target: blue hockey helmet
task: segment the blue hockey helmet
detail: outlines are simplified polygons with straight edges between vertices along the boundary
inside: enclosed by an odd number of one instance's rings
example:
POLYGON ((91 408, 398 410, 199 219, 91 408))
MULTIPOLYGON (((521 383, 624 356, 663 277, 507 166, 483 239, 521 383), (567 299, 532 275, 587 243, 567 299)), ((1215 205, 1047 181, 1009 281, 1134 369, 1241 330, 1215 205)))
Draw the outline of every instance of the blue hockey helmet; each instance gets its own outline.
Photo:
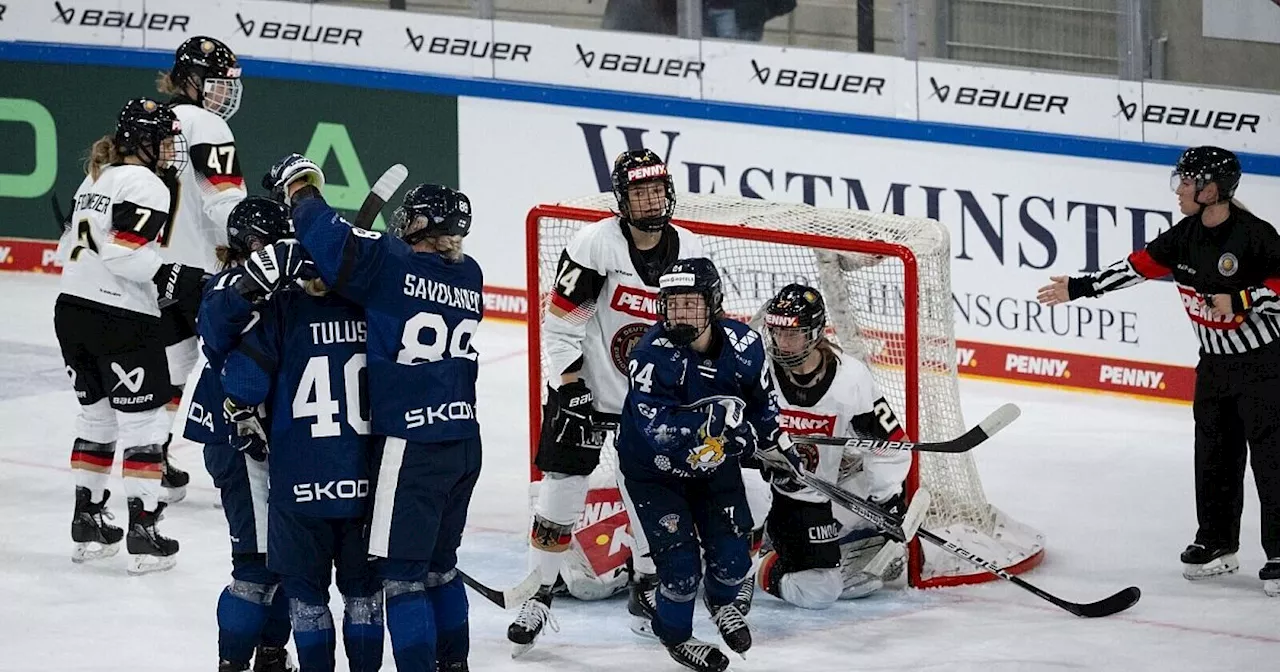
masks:
POLYGON ((294 237, 294 231, 289 209, 283 204, 273 199, 261 196, 249 196, 235 206, 228 217, 227 224, 228 247, 234 259, 243 259, 253 252, 283 239, 294 237))
POLYGON ((401 206, 397 209, 387 229, 389 233, 412 245, 433 236, 467 236, 471 227, 472 211, 467 195, 446 186, 433 184, 420 184, 406 193, 401 206), (421 218, 426 222, 418 229, 409 230, 421 218))
POLYGON ((675 261, 660 277, 657 310, 667 337, 672 342, 678 345, 688 345, 698 338, 712 322, 723 315, 723 298, 721 277, 713 262, 707 258, 689 258, 675 261), (699 316, 679 313, 672 304, 673 296, 692 294, 703 297, 704 303, 704 314, 699 316))

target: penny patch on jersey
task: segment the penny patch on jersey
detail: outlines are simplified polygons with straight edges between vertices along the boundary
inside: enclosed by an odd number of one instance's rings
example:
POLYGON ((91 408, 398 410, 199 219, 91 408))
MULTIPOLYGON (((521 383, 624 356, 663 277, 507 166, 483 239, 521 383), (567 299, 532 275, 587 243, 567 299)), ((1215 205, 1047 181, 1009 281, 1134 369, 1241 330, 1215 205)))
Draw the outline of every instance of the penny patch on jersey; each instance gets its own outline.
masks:
POLYGON ((615 333, 610 346, 610 351, 612 360, 619 372, 626 376, 630 352, 648 329, 650 325, 642 323, 632 323, 619 328, 615 333))

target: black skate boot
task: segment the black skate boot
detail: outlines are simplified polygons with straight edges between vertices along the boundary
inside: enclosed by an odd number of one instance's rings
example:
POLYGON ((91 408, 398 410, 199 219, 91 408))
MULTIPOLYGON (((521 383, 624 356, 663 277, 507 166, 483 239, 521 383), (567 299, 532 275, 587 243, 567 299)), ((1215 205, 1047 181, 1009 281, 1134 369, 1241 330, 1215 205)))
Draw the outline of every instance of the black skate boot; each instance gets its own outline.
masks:
POLYGON ((175 556, 179 549, 178 541, 162 536, 156 528, 156 524, 161 517, 166 504, 160 502, 154 512, 144 511, 142 500, 138 498, 129 498, 128 503, 130 515, 129 528, 126 541, 131 560, 128 572, 133 575, 138 575, 171 569, 176 563, 175 556))
POLYGON ((448 662, 438 661, 436 668, 436 672, 469 672, 468 662, 464 661, 454 661, 448 662))
POLYGON ((1265 593, 1271 597, 1280 597, 1280 557, 1270 558, 1259 572, 1259 578, 1264 582, 1263 587, 1265 593))
POLYGON ((287 650, 282 647, 274 647, 259 645, 255 651, 253 666, 253 672, 296 672, 297 668, 291 664, 287 650))
POLYGON ((630 587, 630 593, 628 603, 628 611, 631 617, 631 629, 635 634, 649 638, 657 638, 653 631, 652 623, 656 615, 656 593, 658 586, 658 581, 656 575, 637 574, 635 579, 630 587))
POLYGON ((249 666, 248 663, 239 664, 230 662, 231 661, 219 660, 218 672, 245 672, 249 670, 249 666))
POLYGON ((114 515, 105 509, 105 505, 110 495, 110 490, 105 491, 101 502, 91 503, 91 491, 84 487, 77 487, 75 510, 71 527, 71 535, 75 545, 73 550, 72 561, 76 563, 112 557, 118 553, 119 545, 124 533, 122 529, 106 523, 105 519, 114 519, 114 515))
POLYGON ((1237 549, 1228 547, 1211 547, 1198 543, 1192 543, 1181 553, 1181 560, 1184 565, 1183 576, 1188 580, 1195 581, 1233 573, 1239 569, 1239 563, 1235 554, 1237 549))
POLYGON ((669 654, 674 660, 686 668, 700 672, 723 672, 728 666, 729 660, 716 646, 691 637, 686 641, 676 645, 666 647, 669 654))
POLYGON ((187 486, 190 479, 188 472, 178 468, 171 463, 169 453, 169 445, 173 438, 172 434, 162 447, 162 473, 160 501, 170 504, 176 503, 185 499, 187 486))
POLYGON ((752 646, 752 637, 748 626, 739 609, 734 602, 716 607, 704 598, 704 602, 711 614, 711 619, 719 631, 722 638, 732 651, 740 655, 744 654, 752 646))
POLYGON ((748 575, 741 585, 737 594, 732 603, 744 617, 748 615, 751 609, 753 601, 756 584, 756 575, 753 573, 748 575))
POLYGON ((511 657, 516 658, 532 649, 545 627, 550 627, 552 631, 558 632, 559 626, 551 611, 552 594, 550 586, 542 586, 535 595, 523 604, 514 622, 509 626, 507 636, 514 645, 511 657))

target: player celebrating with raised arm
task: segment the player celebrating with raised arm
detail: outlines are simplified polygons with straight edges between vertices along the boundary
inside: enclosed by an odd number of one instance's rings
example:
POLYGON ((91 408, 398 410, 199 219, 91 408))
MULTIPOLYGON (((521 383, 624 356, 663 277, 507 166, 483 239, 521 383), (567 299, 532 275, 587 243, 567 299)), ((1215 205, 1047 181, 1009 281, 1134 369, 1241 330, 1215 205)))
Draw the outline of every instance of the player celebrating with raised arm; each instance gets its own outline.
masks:
POLYGON ((659 582, 652 628, 674 660, 693 670, 719 672, 728 666, 728 658, 714 645, 692 638, 692 619, 704 561, 708 578, 704 583, 706 605, 724 641, 736 652, 743 653, 751 647, 751 633, 735 600, 751 566, 749 551, 752 522, 738 458, 754 455, 772 463, 785 459, 793 467, 799 461, 778 423, 778 411, 760 335, 745 324, 723 317, 720 275, 708 258, 679 260, 661 276, 658 309, 662 322, 648 331, 632 351, 628 366, 630 386, 623 408, 618 441, 620 479, 630 500, 633 525, 642 529, 644 542, 656 565, 659 582))
POLYGON ((280 578, 267 568, 266 510, 268 477, 265 456, 244 445, 230 443, 223 415, 225 396, 220 376, 224 360, 237 346, 246 330, 256 324, 268 299, 302 267, 305 256, 297 242, 281 240, 293 235, 288 209, 282 204, 264 197, 249 197, 235 206, 227 220, 227 246, 220 248, 219 257, 224 269, 208 282, 199 312, 198 329, 205 361, 193 390, 184 433, 185 438, 204 445, 204 463, 220 496, 231 542, 232 582, 220 593, 217 604, 219 671, 247 670, 252 656, 259 672, 287 670, 287 653, 284 647, 290 636, 288 602, 278 589, 280 578))
MULTIPOLYGON (((228 245, 226 230, 230 212, 246 195, 234 138, 226 122, 239 109, 242 91, 241 72, 236 55, 220 41, 210 37, 198 36, 187 39, 176 50, 171 71, 161 73, 157 81, 158 92, 170 96, 168 106, 180 121, 191 160, 185 167, 162 174, 172 193, 170 219, 160 239, 160 253, 164 261, 214 274, 219 268, 217 250, 228 245)), ((169 407, 174 411, 200 354, 195 334, 198 301, 162 305, 162 326, 175 396, 169 407)), ((163 499, 173 503, 182 499, 190 476, 170 463, 169 452, 172 436, 164 443, 163 499)))
POLYGON ((469 649, 468 605, 464 587, 455 567, 470 498, 480 471, 481 445, 475 410, 478 355, 471 340, 483 316, 482 273, 477 263, 462 252, 462 241, 471 228, 471 203, 465 195, 442 185, 422 184, 408 191, 386 234, 353 228, 322 199, 323 174, 313 162, 295 153, 274 165, 268 178, 292 203, 295 228, 326 286, 365 308, 368 334, 368 374, 372 430, 376 438, 377 471, 369 543, 384 590, 386 621, 398 670, 410 672, 465 671, 469 649))
POLYGON ((64 266, 54 313, 55 332, 80 405, 71 463, 76 482, 76 505, 71 531, 75 543, 74 562, 114 556, 123 532, 106 522, 107 483, 118 442, 123 444, 123 473, 129 512, 127 547, 131 557, 129 573, 139 574, 174 567, 179 542, 162 536, 155 526, 165 505, 159 501, 163 446, 170 423, 164 407, 171 393, 160 327, 159 295, 198 299, 203 275, 184 272, 162 261, 156 240, 168 221, 171 197, 157 173, 181 167, 186 158, 178 121, 171 111, 151 99, 129 100, 120 113, 114 134, 95 141, 86 164, 87 175, 77 191, 71 225, 58 245, 64 266))
MULTIPOLYGON (((535 465, 543 471, 530 536, 530 566, 540 574, 542 586, 536 596, 525 603, 507 633, 517 656, 532 647, 551 617, 552 588, 558 576, 563 576, 571 593, 582 599, 607 597, 626 584, 626 574, 605 578, 575 572, 562 560, 572 551, 571 531, 584 512, 589 476, 599 463, 603 439, 592 424, 618 421, 627 384, 625 369, 630 348, 657 318, 652 308, 661 272, 677 259, 701 255, 701 246, 692 234, 669 223, 675 206, 674 185, 665 165, 653 151, 642 149, 624 152, 616 158, 611 176, 619 215, 582 227, 562 253, 543 327, 551 376, 535 465)), ((647 620, 652 615, 653 561, 632 553, 637 575, 629 610, 647 620)))
POLYGON ((383 611, 381 587, 373 576, 364 534, 370 478, 369 467, 371 448, 367 392, 361 382, 366 364, 366 325, 363 308, 328 292, 320 280, 308 279, 303 288, 276 292, 258 323, 227 358, 222 370, 227 416, 232 425, 229 440, 260 459, 270 449, 268 570, 279 575, 288 605, 301 672, 335 670, 336 630, 328 605, 331 573, 336 569, 337 586, 344 599, 343 643, 352 672, 373 672, 381 668, 383 653, 383 611), (270 407, 269 430, 265 430, 256 410, 264 402, 270 407))
MULTIPOLYGON (((826 337, 826 308, 818 290, 801 284, 789 284, 767 303, 764 315, 766 345, 780 397, 782 425, 791 435, 857 436, 896 441, 905 436, 896 416, 878 389, 866 364, 839 351, 826 337)), ((883 586, 883 574, 865 571, 868 562, 889 542, 897 545, 889 574, 902 568, 901 544, 891 541, 864 520, 840 508, 834 512, 829 498, 796 482, 787 472, 771 470, 774 496, 766 524, 773 551, 764 554, 758 575, 761 587, 770 594, 803 608, 825 609, 841 598, 864 597, 883 586)), ((905 511, 903 485, 912 460, 909 452, 895 450, 883 455, 839 446, 813 446, 796 437, 796 447, 806 470, 900 515, 905 511)))
POLYGON ((1268 561, 1259 573, 1268 595, 1280 595, 1280 394, 1280 233, 1231 199, 1243 174, 1237 156, 1225 149, 1205 146, 1186 149, 1170 176, 1184 218, 1136 252, 1097 273, 1075 277, 1057 276, 1038 292, 1039 302, 1052 306, 1078 298, 1099 295, 1172 274, 1201 346, 1192 408, 1195 421, 1195 473, 1198 528, 1194 541, 1181 554, 1186 579, 1197 580, 1237 571, 1246 455, 1250 452, 1261 508, 1261 539, 1268 561))

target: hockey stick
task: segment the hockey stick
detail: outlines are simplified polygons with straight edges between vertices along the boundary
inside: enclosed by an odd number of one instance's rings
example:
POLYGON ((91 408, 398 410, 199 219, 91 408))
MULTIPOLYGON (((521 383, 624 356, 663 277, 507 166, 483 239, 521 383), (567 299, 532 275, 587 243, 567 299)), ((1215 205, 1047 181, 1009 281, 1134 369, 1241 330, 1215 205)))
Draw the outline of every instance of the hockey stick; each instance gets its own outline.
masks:
MULTIPOLYGON (((1108 616, 1125 610, 1137 603, 1142 595, 1139 588, 1131 586, 1101 600, 1090 603, 1079 603, 1067 601, 1049 593, 1007 571, 999 566, 924 528, 919 528, 916 534, 947 552, 1014 584, 1059 607, 1077 616, 1091 618, 1108 616)), ((828 496, 832 501, 878 526, 888 535, 905 543, 907 539, 901 525, 902 521, 875 504, 838 487, 817 478, 801 470, 794 473, 798 480, 808 486, 828 496)))
POLYGON ((948 441, 936 442, 889 441, 852 437, 832 437, 808 435, 791 435, 794 442, 818 445, 831 445, 851 447, 875 452, 902 451, 953 453, 967 452, 988 439, 1021 416, 1019 407, 1011 403, 1006 403, 997 409, 975 426, 956 438, 948 441))
POLYGON ((535 595, 540 586, 540 578, 538 572, 532 572, 520 583, 514 587, 506 590, 499 590, 486 586, 459 569, 458 574, 464 583, 485 598, 499 607, 505 609, 520 605, 535 595))
POLYGON ((64 213, 61 208, 57 194, 53 193, 51 197, 52 210, 59 229, 59 237, 65 234, 70 227, 70 214, 64 213))
POLYGON ((370 230, 384 205, 406 180, 408 175, 408 169, 402 164, 395 164, 386 170, 374 185, 362 204, 354 221, 354 226, 361 229, 370 230))

